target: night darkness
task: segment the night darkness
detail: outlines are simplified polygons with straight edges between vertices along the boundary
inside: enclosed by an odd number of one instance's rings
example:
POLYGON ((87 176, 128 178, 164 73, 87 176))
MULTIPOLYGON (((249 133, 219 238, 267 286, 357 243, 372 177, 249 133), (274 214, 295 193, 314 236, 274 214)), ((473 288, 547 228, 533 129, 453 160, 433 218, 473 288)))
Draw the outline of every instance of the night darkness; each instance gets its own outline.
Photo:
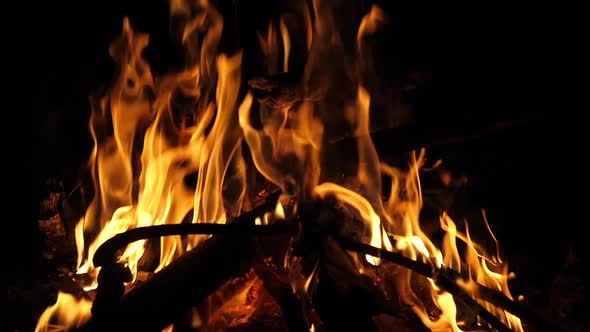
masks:
MULTIPOLYGON (((426 151, 442 157, 451 171, 468 177, 468 202, 486 208, 492 224, 499 223, 497 235, 506 255, 514 261, 518 274, 539 273, 538 277, 527 279, 537 287, 547 286, 561 269, 569 246, 579 247, 581 205, 576 204, 571 196, 578 179, 585 176, 582 163, 574 160, 578 134, 572 130, 578 110, 572 106, 574 84, 569 76, 576 70, 570 50, 573 34, 564 10, 539 3, 532 5, 505 3, 402 1, 378 1, 392 17, 397 32, 389 47, 397 49, 400 77, 418 71, 427 81, 408 99, 415 107, 410 127, 422 133, 434 128, 450 137, 462 136, 465 128, 484 128, 502 122, 519 124, 455 144, 439 144, 426 151), (526 241, 516 240, 526 234, 526 241)), ((11 214, 15 235, 23 251, 9 271, 10 280, 23 283, 42 273, 33 263, 40 252, 40 236, 36 227, 36 215, 46 179, 51 177, 63 179, 65 187, 73 186, 90 151, 92 143, 87 124, 90 113, 88 95, 112 82, 114 66, 108 54, 108 43, 120 33, 123 16, 129 16, 134 29, 150 34, 150 45, 145 53, 153 72, 162 73, 178 67, 180 58, 179 48, 172 42, 167 1, 112 1, 46 2, 35 4, 36 19, 29 39, 34 48, 26 116, 35 129, 25 169, 25 185, 18 186, 23 195, 11 214)), ((226 23, 226 28, 240 29, 243 36, 265 26, 272 15, 281 8, 278 1, 267 0, 261 1, 229 0, 219 7, 228 12, 237 7, 243 20, 238 24, 226 23)), ((520 285, 524 291, 532 285, 520 285)), ((363 8, 371 8, 368 0, 363 8)))

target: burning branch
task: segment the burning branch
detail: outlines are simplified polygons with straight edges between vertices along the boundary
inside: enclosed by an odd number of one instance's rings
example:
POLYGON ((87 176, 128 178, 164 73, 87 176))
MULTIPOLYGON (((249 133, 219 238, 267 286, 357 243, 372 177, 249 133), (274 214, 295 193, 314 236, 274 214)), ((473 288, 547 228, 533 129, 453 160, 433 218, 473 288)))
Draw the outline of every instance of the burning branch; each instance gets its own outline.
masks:
MULTIPOLYGON (((428 278, 433 279, 438 286, 450 293, 457 299, 461 301, 466 305, 474 309, 476 313, 493 327, 499 331, 510 331, 512 330, 508 327, 469 295, 455 280, 461 278, 461 274, 453 269, 446 268, 438 270, 433 269, 431 265, 412 260, 400 254, 351 240, 347 239, 338 239, 338 242, 344 249, 381 258, 394 263, 428 278)), ((542 318, 525 307, 521 304, 510 299, 503 294, 492 289, 486 287, 472 280, 476 286, 479 299, 488 302, 509 312, 528 322, 536 327, 541 331, 552 331, 557 332, 563 330, 554 324, 542 318)))
POLYGON ((280 223, 269 226, 254 225, 254 219, 275 208, 280 194, 279 191, 268 196, 262 205, 236 218, 229 225, 209 223, 189 224, 184 223, 143 227, 139 227, 116 235, 105 242, 97 251, 94 257, 94 264, 98 267, 108 265, 116 262, 116 252, 131 243, 142 239, 159 238, 164 236, 183 235, 206 234, 229 235, 246 234, 255 236, 258 235, 272 235, 289 233, 294 225, 288 224, 280 223))

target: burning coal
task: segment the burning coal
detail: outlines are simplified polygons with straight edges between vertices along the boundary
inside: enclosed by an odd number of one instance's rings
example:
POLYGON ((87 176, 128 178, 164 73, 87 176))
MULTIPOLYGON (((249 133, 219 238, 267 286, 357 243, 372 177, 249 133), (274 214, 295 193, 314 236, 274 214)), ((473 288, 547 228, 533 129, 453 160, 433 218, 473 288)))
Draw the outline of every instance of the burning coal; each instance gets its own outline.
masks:
MULTIPOLYGON (((87 275, 84 289, 90 293, 96 288, 100 267, 94 266, 93 259, 99 247, 115 235, 140 227, 186 223, 199 224, 208 223, 225 224, 257 205, 254 195, 263 183, 282 192, 274 209, 256 218, 255 225, 267 225, 300 220, 303 206, 311 201, 328 205, 349 216, 334 223, 341 233, 354 234, 356 240, 431 267, 433 271, 451 269, 465 277, 457 278, 458 288, 477 299, 481 285, 499 292, 513 300, 507 283, 511 275, 494 247, 493 255, 476 243, 468 231, 462 233, 447 213, 440 214, 440 227, 445 233, 443 241, 434 241, 421 227, 420 214, 423 206, 420 176, 427 163, 424 151, 415 152, 404 169, 381 162, 371 138, 371 94, 364 84, 368 76, 373 75, 370 38, 389 22, 387 14, 375 5, 364 16, 357 29, 355 50, 348 50, 334 22, 334 13, 328 1, 316 0, 308 6, 303 2, 294 15, 284 16, 259 33, 260 51, 267 69, 260 78, 246 83, 242 78, 242 53, 224 54, 218 52, 224 24, 222 15, 206 1, 171 0, 171 14, 183 21, 182 40, 187 52, 187 63, 183 71, 155 77, 141 54, 148 44, 148 36, 134 31, 128 19, 124 20, 122 34, 110 46, 110 54, 118 65, 116 79, 108 93, 95 102, 89 125, 94 145, 89 161, 94 187, 94 198, 76 227, 77 273, 87 275), (343 133, 354 140, 355 149, 339 152, 340 162, 325 161, 326 152, 336 149, 330 142, 343 133), (294 55, 305 54, 305 65, 301 73, 293 73, 294 55), (333 168, 339 164, 354 164, 354 172, 333 168), (191 102, 180 110, 174 102, 180 97, 191 102), (383 189, 382 178, 387 178, 391 188, 383 189), (187 178, 197 178, 189 185, 187 178)), ((425 276, 398 266, 377 255, 349 253, 355 270, 389 292, 391 305, 409 307, 426 327, 434 331, 460 331, 464 325, 454 296, 438 283, 435 275, 425 276)), ((117 259, 132 272, 131 288, 139 270, 152 264, 156 273, 210 237, 206 235, 162 236, 157 255, 145 256, 148 241, 142 239, 127 246, 117 259)), ((56 304, 46 310, 38 322, 37 331, 66 330, 82 326, 91 316, 89 301, 61 292, 56 304)), ((301 274, 290 279, 293 293, 305 298, 316 281, 318 262, 310 273, 302 274, 298 259, 287 250, 283 266, 292 275, 301 274)), ((483 300, 478 302, 513 331, 522 331, 520 318, 483 300)), ((230 300, 245 304, 248 292, 246 288, 230 300)), ((256 278, 248 281, 249 288, 261 284, 256 278)), ((321 329, 309 319, 307 329, 321 329)), ((195 320, 205 324, 197 313, 195 320)))

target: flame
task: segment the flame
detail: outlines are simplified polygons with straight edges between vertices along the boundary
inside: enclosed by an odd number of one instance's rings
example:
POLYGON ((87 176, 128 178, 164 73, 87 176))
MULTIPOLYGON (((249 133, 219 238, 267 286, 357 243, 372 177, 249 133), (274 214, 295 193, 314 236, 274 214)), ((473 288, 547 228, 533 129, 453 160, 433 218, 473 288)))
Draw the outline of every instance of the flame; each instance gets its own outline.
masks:
POLYGON ((320 170, 319 166, 320 152, 322 142, 323 124, 312 114, 312 106, 308 103, 304 103, 296 110, 282 109, 278 112, 266 112, 263 117, 261 109, 261 122, 267 124, 263 130, 257 130, 250 123, 252 100, 252 95, 248 94, 240 106, 239 115, 239 122, 244 134, 245 140, 250 148, 254 163, 258 171, 270 181, 278 185, 285 193, 292 194, 299 193, 304 197, 308 196, 311 188, 319 181, 320 170), (287 163, 286 159, 296 155, 296 167, 283 168, 281 164, 287 163), (298 183, 297 178, 303 179, 298 183))
POLYGON ((283 42, 284 51, 283 52, 284 56, 283 63, 283 71, 286 72, 288 71, 289 57, 290 49, 291 45, 289 34, 284 18, 281 18, 280 23, 280 29, 283 42))
MULTIPOLYGON (((255 94, 242 88, 242 53, 221 54, 218 49, 223 30, 223 16, 206 1, 172 0, 170 6, 171 15, 183 18, 181 40, 186 49, 187 63, 184 70, 154 79, 142 53, 149 41, 147 35, 134 32, 128 19, 124 19, 121 36, 110 45, 110 54, 119 66, 114 84, 106 95, 95 100, 89 126, 94 143, 89 162, 94 188, 93 199, 75 229, 78 254, 77 272, 90 275, 90 282, 83 285, 86 291, 95 288, 98 271, 91 261, 99 245, 115 235, 137 227, 187 222, 198 223, 225 223, 230 215, 239 215, 249 199, 247 185, 251 168, 284 191, 274 210, 254 219, 257 226, 283 221, 296 212, 296 205, 287 202, 326 201, 331 197, 357 213, 362 222, 361 239, 373 246, 400 253, 411 259, 429 263, 434 269, 451 268, 469 276, 459 284, 477 298, 475 282, 500 291, 512 299, 508 286, 509 272, 499 256, 498 243, 484 214, 485 224, 496 245, 494 257, 488 257, 482 246, 473 241, 466 225, 464 234, 446 212, 441 214, 440 227, 446 234, 438 247, 421 228, 420 213, 423 205, 420 172, 427 169, 424 149, 412 154, 408 167, 394 167, 381 161, 370 135, 372 106, 370 89, 363 82, 363 71, 372 61, 368 38, 390 21, 385 12, 374 4, 362 19, 356 32, 355 47, 348 50, 337 29, 330 1, 314 0, 311 7, 303 4, 300 13, 301 30, 293 29, 296 23, 281 16, 277 26, 270 21, 265 32, 257 33, 267 75, 293 70, 298 38, 302 37, 307 57, 301 81, 286 103, 265 103, 255 98, 255 94), (355 151, 344 151, 343 160, 331 161, 335 147, 327 142, 345 130, 354 137, 355 151), (388 198, 382 196, 382 177, 392 180, 388 198), (354 171, 343 177, 344 170, 330 168, 334 165, 354 164, 354 171), (304 36, 299 36, 293 31, 304 31, 304 36)), ((366 255, 364 260, 356 259, 358 270, 365 274, 366 268, 396 270, 394 279, 381 281, 393 284, 402 303, 409 306, 428 328, 437 331, 461 331, 457 317, 459 312, 452 295, 438 288, 434 281, 384 262, 380 258, 366 255), (416 291, 416 283, 427 285, 427 293, 416 291), (434 307, 439 313, 434 317, 431 313, 434 307)), ((44 311, 36 330, 45 331, 54 320, 67 329, 83 324, 90 315, 90 303, 60 292, 56 304, 44 311)), ((167 237, 160 240, 156 273, 184 252, 198 245, 206 236, 167 237)), ((151 250, 146 241, 138 241, 126 247, 119 258, 136 275, 146 251, 151 250)), ((483 301, 484 306, 516 331, 522 331, 520 319, 483 301)), ((302 286, 306 292, 315 273, 317 265, 302 286)), ((203 324, 198 314, 193 321, 203 324)))
MULTIPOLYGON (((277 38, 277 34, 275 28, 270 21, 265 36, 261 32, 257 35, 261 50, 264 54, 267 65, 268 70, 270 74, 278 72, 279 55, 279 51, 277 38)), ((287 48, 285 45, 285 49, 287 48)))
POLYGON ((65 293, 60 291, 55 304, 47 308, 40 317, 35 332, 60 331, 78 327, 85 323, 90 317, 90 312, 92 304, 89 300, 82 298, 83 299, 78 299, 71 294, 65 293))
POLYGON ((319 260, 315 265, 313 269, 309 275, 306 279, 304 284, 303 286, 303 290, 306 294, 307 293, 312 282, 316 273, 319 264, 319 260))
MULTIPOLYGON (((508 265, 494 264, 491 259, 478 251, 471 238, 466 224, 466 242, 468 246, 468 251, 466 257, 470 279, 464 283, 464 287, 468 290, 472 288, 473 283, 476 282, 486 287, 498 290, 512 300, 513 298, 508 286, 508 280, 515 275, 508 272, 508 265), (490 263, 495 265, 495 268, 500 269, 500 272, 492 271, 488 265, 490 263)), ((516 331, 523 331, 521 322, 519 318, 507 312, 488 303, 483 302, 482 305, 488 310, 501 318, 512 329, 516 331)), ((490 234, 495 241, 495 237, 490 229, 490 234)), ((477 293, 475 290, 473 293, 477 293)))
MULTIPOLYGON (((125 225, 113 225, 108 222, 119 207, 131 205, 134 177, 133 163, 135 158, 134 147, 135 137, 148 122, 151 115, 151 108, 147 92, 154 86, 149 66, 141 57, 141 53, 148 43, 147 35, 134 33, 130 26, 129 19, 123 21, 123 31, 119 39, 113 42, 109 49, 111 55, 120 66, 116 81, 110 93, 95 104, 90 120, 90 129, 94 142, 94 146, 90 160, 90 166, 93 176, 95 191, 94 198, 76 229, 78 256, 78 273, 89 273, 92 269, 91 261, 85 260, 85 234, 107 229, 117 233, 126 229, 125 225)), ((90 245, 88 254, 92 256, 99 243, 90 245)), ((112 233, 99 237, 104 241, 116 233, 112 233)))
MULTIPOLYGON (((367 225, 370 230, 371 235, 370 244, 381 248, 383 240, 388 238, 381 235, 381 221, 379 217, 375 212, 367 200, 356 192, 350 190, 332 183, 327 182, 314 187, 314 192, 319 198, 323 198, 329 195, 334 195, 338 200, 348 204, 356 208, 367 225)), ((368 255, 366 257, 368 262, 374 265, 379 265, 381 259, 368 255)), ((391 248, 391 244, 387 239, 385 245, 389 249, 391 248)))
POLYGON ((274 211, 275 216, 280 219, 285 219, 285 213, 283 207, 283 206, 280 201, 278 201, 274 211))
MULTIPOLYGON (((76 228, 77 232, 79 259, 78 273, 89 273, 96 277, 97 272, 90 259, 101 244, 114 235, 136 227, 181 222, 190 210, 194 210, 192 222, 208 222, 225 223, 226 216, 222 194, 225 174, 230 167, 233 178, 231 183, 233 207, 239 211, 245 188, 245 168, 241 154, 241 132, 237 126, 236 105, 240 79, 241 54, 230 56, 214 54, 223 22, 215 9, 202 2, 204 10, 186 24, 182 40, 189 43, 193 30, 204 29, 204 14, 208 19, 209 28, 200 49, 201 60, 183 72, 163 77, 156 88, 156 99, 150 104, 141 89, 154 89, 149 68, 141 57, 141 50, 147 46, 147 36, 133 32, 125 18, 122 36, 111 47, 111 54, 122 61, 122 71, 113 91, 104 100, 111 100, 110 111, 102 108, 92 114, 91 129, 99 125, 113 127, 113 137, 105 137, 105 144, 94 133, 95 145, 91 166, 96 172, 95 181, 97 194, 87 213, 76 228), (195 112, 196 124, 189 127, 184 119, 177 122, 172 105, 173 99, 179 93, 203 102, 200 108, 183 112, 195 112), (132 156, 131 149, 140 123, 146 126, 140 160, 132 156), (95 224, 98 219, 102 225, 96 237, 85 252, 85 232, 95 224), (205 175, 198 177, 196 188, 193 192, 183 182, 187 175, 196 173, 205 175), (127 92, 129 80, 134 80, 133 95, 127 99, 119 96, 127 92), (207 94, 212 94, 210 79, 217 77, 215 96, 208 101, 207 94), (141 162, 141 173, 135 176, 132 165, 141 162), (132 185, 137 185, 137 200, 132 200, 132 185), (112 124, 104 123, 110 121, 108 113, 112 114, 112 124), (138 81, 139 72, 143 73, 143 79, 138 81), (153 118, 147 123, 148 115, 153 118), (116 147, 111 147, 111 139, 116 147)), ((161 239, 159 271, 184 250, 179 237, 161 239)), ((145 246, 145 241, 139 241, 128 246, 119 260, 127 263, 135 276, 145 246)), ((180 2, 173 2, 172 10, 174 14, 184 13, 180 2)), ((190 241, 190 247, 194 247, 202 238, 194 236, 190 241)), ((189 54, 197 54, 194 45, 187 45, 189 54)), ((96 286, 95 280, 85 288, 90 289, 96 286)))
POLYGON ((459 256, 459 252, 457 248, 456 240, 457 236, 457 231, 455 223, 452 220, 446 213, 443 213, 440 219, 441 227, 446 233, 443 240, 443 251, 448 254, 445 255, 443 261, 444 265, 448 267, 456 270, 461 272, 461 261, 459 256))
POLYGON ((380 26, 384 25, 387 21, 386 15, 378 5, 372 5, 370 12, 364 16, 359 26, 357 34, 357 44, 359 47, 362 43, 365 36, 376 33, 380 28, 380 26))

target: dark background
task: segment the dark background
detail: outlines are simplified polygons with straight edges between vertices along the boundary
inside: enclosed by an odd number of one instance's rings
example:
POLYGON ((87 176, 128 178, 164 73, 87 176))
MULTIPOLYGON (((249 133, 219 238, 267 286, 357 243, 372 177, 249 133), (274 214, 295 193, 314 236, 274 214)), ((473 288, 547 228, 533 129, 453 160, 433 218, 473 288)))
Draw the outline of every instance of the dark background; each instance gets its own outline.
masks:
MULTIPOLYGON (((443 144, 433 147, 433 154, 444 157, 449 169, 469 178, 467 195, 469 202, 486 208, 507 256, 514 257, 516 270, 529 276, 527 283, 549 284, 562 267, 568 247, 582 234, 584 205, 577 204, 577 185, 586 177, 585 164, 580 160, 581 132, 574 130, 580 106, 571 103, 575 99, 577 64, 572 46, 580 42, 576 37, 575 22, 568 16, 568 9, 538 2, 516 3, 501 2, 383 1, 382 7, 392 15, 399 37, 391 41, 391 47, 398 49, 401 72, 417 71, 428 77, 427 82, 412 98, 415 107, 411 125, 423 132, 444 128, 447 137, 461 136, 467 128, 480 128, 500 122, 518 120, 518 125, 454 144, 443 144)), ((150 45, 145 54, 154 72, 162 73, 178 64, 179 53, 171 41, 168 17, 168 3, 163 1, 71 1, 33 3, 27 26, 33 31, 24 40, 32 58, 26 66, 28 81, 24 112, 25 130, 31 143, 24 143, 22 175, 15 187, 19 202, 10 209, 14 228, 10 236, 19 242, 19 251, 8 275, 21 281, 36 273, 33 263, 40 251, 40 235, 37 230, 36 217, 46 178, 54 177, 72 180, 90 152, 91 142, 87 124, 90 113, 88 95, 100 87, 108 85, 112 78, 114 67, 108 55, 108 42, 120 33, 123 16, 129 16, 134 28, 150 34, 150 45)), ((240 22, 236 28, 244 35, 266 25, 269 17, 281 7, 277 1, 225 1, 221 10, 239 9, 240 22)), ((370 3, 366 0, 362 6, 368 9, 370 3)), ((524 291, 531 285, 520 285, 524 291)))

